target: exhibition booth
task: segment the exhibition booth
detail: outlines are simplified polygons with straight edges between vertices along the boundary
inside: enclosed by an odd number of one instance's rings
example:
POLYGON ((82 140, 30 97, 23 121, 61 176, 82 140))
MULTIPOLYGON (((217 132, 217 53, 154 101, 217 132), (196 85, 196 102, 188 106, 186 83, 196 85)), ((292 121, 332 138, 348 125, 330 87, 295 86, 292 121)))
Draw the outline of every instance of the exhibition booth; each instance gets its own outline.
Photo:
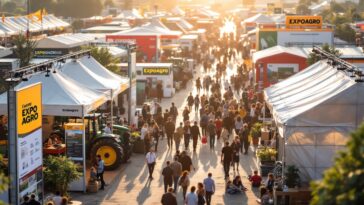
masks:
POLYGON ((274 85, 264 90, 265 99, 267 105, 271 111, 273 118, 278 129, 279 136, 277 142, 279 149, 279 158, 285 161, 287 165, 295 165, 299 168, 301 178, 305 181, 313 180, 322 178, 323 171, 332 166, 333 160, 337 151, 345 149, 345 145, 351 132, 358 128, 364 117, 364 84, 356 81, 344 71, 341 71, 329 64, 327 60, 322 60, 285 80, 274 85))

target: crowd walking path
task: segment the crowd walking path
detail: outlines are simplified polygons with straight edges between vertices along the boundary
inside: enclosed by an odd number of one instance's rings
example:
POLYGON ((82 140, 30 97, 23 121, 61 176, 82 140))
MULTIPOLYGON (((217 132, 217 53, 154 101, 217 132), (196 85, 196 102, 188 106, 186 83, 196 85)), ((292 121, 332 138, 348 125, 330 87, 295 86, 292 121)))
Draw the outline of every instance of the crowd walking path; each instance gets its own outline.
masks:
MULTIPOLYGON (((123 205, 154 205, 161 204, 161 198, 164 192, 163 185, 163 178, 161 173, 166 161, 173 161, 173 157, 176 151, 174 145, 172 149, 168 149, 166 137, 159 143, 157 155, 157 161, 152 181, 148 180, 148 169, 145 163, 145 156, 142 154, 133 154, 130 160, 127 164, 123 164, 121 169, 106 180, 107 186, 104 191, 100 191, 94 194, 72 194, 74 200, 80 201, 84 204, 89 205, 114 205, 118 204, 123 205)), ((213 175, 216 185, 216 191, 212 198, 212 205, 254 205, 259 204, 255 201, 259 195, 259 190, 251 187, 247 177, 258 167, 255 155, 251 149, 249 155, 240 155, 240 162, 239 173, 235 172, 231 169, 230 174, 231 177, 238 175, 242 176, 244 186, 249 190, 242 194, 232 195, 225 193, 225 184, 223 166, 220 161, 222 145, 222 141, 217 141, 216 146, 214 150, 210 150, 209 145, 202 145, 200 139, 198 143, 197 151, 193 152, 191 142, 188 153, 191 157, 196 170, 190 172, 191 185, 197 186, 197 182, 202 182, 210 171, 213 175)), ((194 79, 187 84, 187 88, 180 91, 172 98, 163 100, 161 104, 163 110, 168 109, 173 101, 178 108, 179 115, 177 119, 177 124, 182 121, 182 112, 187 103, 186 100, 190 92, 196 95, 195 80, 199 75, 202 79, 205 74, 199 66, 196 70, 194 79)), ((226 79, 230 79, 230 76, 236 71, 234 62, 228 68, 226 79)), ((192 109, 190 116, 191 121, 199 121, 199 115, 192 109)), ((183 205, 182 189, 179 189, 177 193, 178 204, 183 205)), ((184 148, 183 139, 180 146, 181 152, 184 148)))

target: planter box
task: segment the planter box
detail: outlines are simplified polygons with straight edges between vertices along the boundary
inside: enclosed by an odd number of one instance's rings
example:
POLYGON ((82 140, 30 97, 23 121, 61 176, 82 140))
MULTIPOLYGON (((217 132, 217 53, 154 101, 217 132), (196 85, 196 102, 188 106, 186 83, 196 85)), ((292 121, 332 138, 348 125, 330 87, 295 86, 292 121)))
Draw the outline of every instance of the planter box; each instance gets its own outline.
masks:
POLYGON ((260 162, 260 170, 261 176, 268 176, 268 174, 272 172, 275 166, 275 162, 269 161, 262 161, 264 162, 260 162))
POLYGON ((143 140, 139 140, 134 142, 133 151, 135 153, 139 153, 143 154, 145 153, 145 149, 144 142, 143 140))

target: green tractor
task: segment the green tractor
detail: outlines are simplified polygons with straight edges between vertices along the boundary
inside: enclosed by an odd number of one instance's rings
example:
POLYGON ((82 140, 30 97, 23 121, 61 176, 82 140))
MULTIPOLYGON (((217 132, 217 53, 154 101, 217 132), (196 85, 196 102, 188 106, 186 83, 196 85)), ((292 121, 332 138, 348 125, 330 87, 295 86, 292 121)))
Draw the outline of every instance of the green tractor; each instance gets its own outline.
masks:
MULTIPOLYGON (((113 134, 109 134, 103 133, 103 129, 106 123, 106 119, 99 113, 91 114, 85 116, 84 121, 85 126, 86 148, 86 156, 90 159, 92 164, 95 164, 97 155, 101 156, 105 163, 105 170, 114 170, 118 168, 121 164, 127 162, 131 155, 133 149, 133 145, 130 140, 130 135, 129 128, 124 126, 118 125, 113 124, 113 134)), ((62 139, 64 139, 64 131, 63 126, 58 126, 52 129, 54 130, 50 136, 55 135, 59 136, 62 139)), ((83 123, 79 118, 77 119, 69 119, 63 122, 83 123)))
POLYGON ((133 146, 130 141, 130 135, 129 128, 124 126, 118 125, 113 124, 113 134, 106 134, 102 132, 103 129, 106 123, 100 114, 93 114, 85 117, 87 150, 92 163, 96 162, 96 156, 99 154, 105 163, 105 170, 114 170, 119 167, 121 163, 125 163, 130 157, 132 153, 132 148, 133 146))

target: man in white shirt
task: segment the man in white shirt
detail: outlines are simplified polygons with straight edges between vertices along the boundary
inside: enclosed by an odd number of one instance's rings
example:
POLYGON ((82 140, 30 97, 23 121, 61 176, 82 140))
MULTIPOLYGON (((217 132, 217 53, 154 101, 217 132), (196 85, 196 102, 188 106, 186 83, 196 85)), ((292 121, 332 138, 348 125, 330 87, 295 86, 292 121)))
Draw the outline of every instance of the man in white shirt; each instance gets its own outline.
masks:
POLYGON ((148 167, 149 173, 149 179, 152 180, 153 178, 152 176, 156 162, 156 155, 153 149, 149 149, 151 150, 146 154, 146 162, 148 167))
POLYGON ((59 191, 56 191, 55 196, 52 197, 52 201, 53 201, 55 205, 61 205, 62 201, 62 197, 59 191))
POLYGON ((112 134, 112 132, 111 123, 107 123, 107 125, 104 129, 104 133, 107 134, 112 134))
POLYGON ((186 205, 198 205, 198 197, 196 193, 195 194, 196 188, 197 187, 193 186, 192 185, 191 190, 190 192, 186 194, 186 205))

